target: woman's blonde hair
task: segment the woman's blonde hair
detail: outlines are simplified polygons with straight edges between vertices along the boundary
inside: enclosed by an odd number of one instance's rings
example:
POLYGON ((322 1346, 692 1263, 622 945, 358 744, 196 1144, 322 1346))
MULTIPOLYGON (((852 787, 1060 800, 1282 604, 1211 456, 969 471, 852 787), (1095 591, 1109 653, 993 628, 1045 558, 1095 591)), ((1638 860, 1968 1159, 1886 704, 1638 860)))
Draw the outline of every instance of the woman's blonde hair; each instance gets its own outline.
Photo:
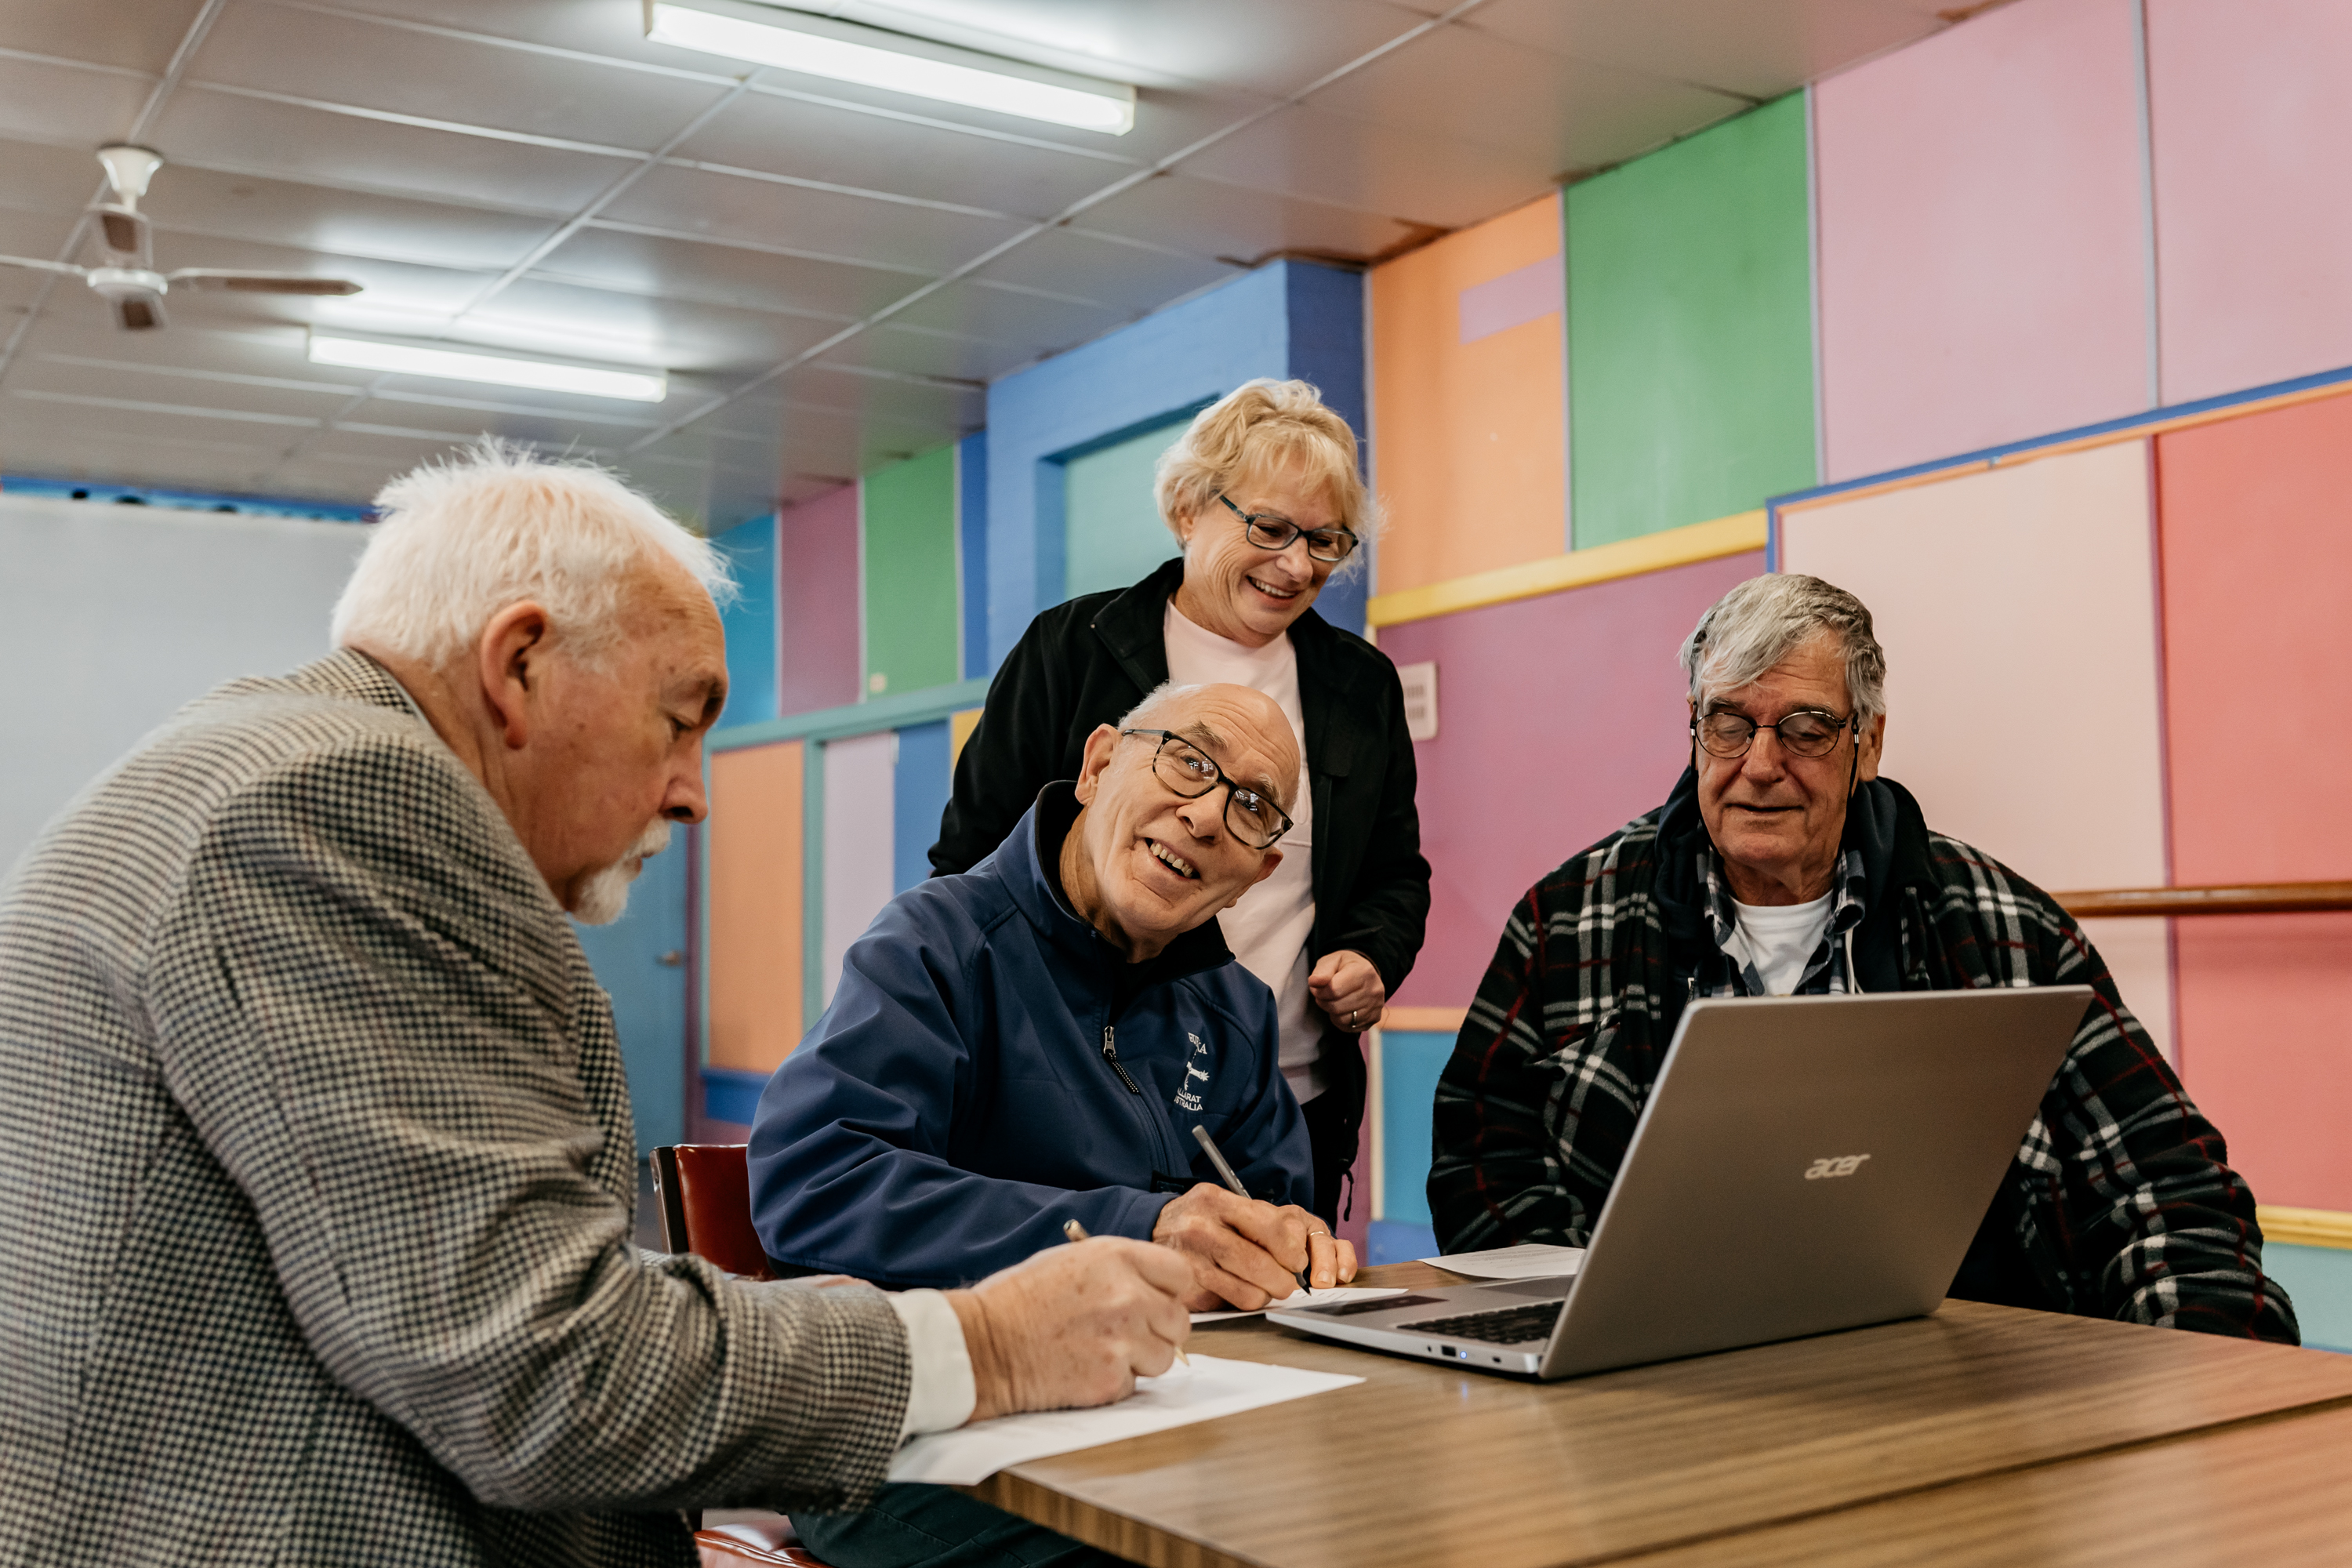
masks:
MULTIPOLYGON (((1341 522, 1357 535, 1361 546, 1371 543, 1382 524, 1379 506, 1360 478, 1356 437, 1346 422, 1323 403, 1318 389, 1305 381, 1259 378, 1245 383, 1202 411, 1156 462, 1155 496, 1163 521, 1174 531, 1181 516, 1205 517, 1220 494, 1248 479, 1294 465, 1311 482, 1321 481, 1335 504, 1341 522)), ((1369 553, 1359 547, 1340 569, 1350 570, 1369 553)))

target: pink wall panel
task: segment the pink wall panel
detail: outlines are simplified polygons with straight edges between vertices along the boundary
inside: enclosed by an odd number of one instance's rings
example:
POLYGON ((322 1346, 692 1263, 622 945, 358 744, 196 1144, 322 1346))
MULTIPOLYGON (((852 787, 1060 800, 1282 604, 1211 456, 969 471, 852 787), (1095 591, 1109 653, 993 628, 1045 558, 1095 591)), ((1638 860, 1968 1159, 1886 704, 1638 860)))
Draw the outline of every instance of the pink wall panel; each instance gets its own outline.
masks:
POLYGON ((2149 60, 2159 257, 2165 401, 2184 401, 2352 363, 2352 205, 2343 200, 2343 106, 2352 100, 2352 8, 2339 0, 2148 0, 2149 60))
POLYGON ((1826 79, 1815 89, 1822 396, 1828 480, 1865 475, 2130 413, 2148 405, 2145 227, 2133 0, 2035 0, 1998 9, 1927 40, 1826 79))
POLYGON ((2232 1160, 2263 1204, 2352 1211, 2352 1142, 2343 1132, 2352 1117, 2352 913, 2188 919, 2177 921, 2179 1013, 2184 1080, 2200 1107, 2225 1136, 2232 1160))
MULTIPOLYGON (((2352 581, 2352 533, 2344 527, 2345 497, 2352 492, 2352 398, 2344 396, 2183 431, 2158 438, 2174 873, 2183 885, 2352 879, 2352 814, 2345 810, 2346 780, 2352 777, 2352 733, 2340 722, 2344 586, 2352 581)), ((2224 1131, 2264 1202, 2352 1209, 2352 1144, 2341 1133, 2352 1118, 2352 915, 2238 917, 2177 921, 2180 1034, 2188 1086, 2224 1131)))
POLYGON ((1511 907, 1528 888, 1570 856, 1663 802, 1687 757, 1686 715, 1675 650, 1703 611, 1737 583, 1763 571, 1761 553, 1748 553, 1381 629, 1379 647, 1398 663, 1438 662, 1440 734, 1416 746, 1423 847, 1434 871, 1429 934, 1415 968, 1395 1000, 1402 1005, 1461 1006, 1472 1000, 1511 907))
POLYGON ((859 701, 861 672, 858 486, 852 483, 779 512, 777 540, 780 583, 777 638, 779 647, 778 713, 787 715, 859 701))
MULTIPOLYGON (((1786 513, 1781 523, 1781 569, 1817 574, 1857 595, 1870 607, 1889 663, 1885 773, 1914 791, 1931 826, 1974 844, 2042 888, 2058 890, 2163 885, 2167 869, 2157 594, 2147 445, 2128 442, 1786 513)), ((2169 959, 2162 921, 2104 921, 2087 928, 2126 999, 2162 1046, 2171 1046, 2169 959)))

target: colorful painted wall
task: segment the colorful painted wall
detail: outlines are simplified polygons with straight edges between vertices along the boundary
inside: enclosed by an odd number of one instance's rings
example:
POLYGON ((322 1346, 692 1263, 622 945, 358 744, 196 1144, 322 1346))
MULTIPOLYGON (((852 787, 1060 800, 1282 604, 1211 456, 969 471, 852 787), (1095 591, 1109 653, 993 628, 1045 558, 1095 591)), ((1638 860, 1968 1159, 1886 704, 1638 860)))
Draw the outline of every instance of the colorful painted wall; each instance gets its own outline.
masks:
MULTIPOLYGON (((1562 857, 1661 797, 1685 749, 1672 653, 1702 605, 1760 563, 1827 575, 1873 604, 1892 663, 1887 769, 1920 794, 1931 816, 2054 890, 2344 879, 2351 848, 2328 805, 2331 608, 2348 579, 2341 514, 2352 441, 2352 225, 2333 202, 2332 110, 2352 81, 2352 19, 2325 0, 2021 0, 1379 268, 1370 280, 1376 480, 1394 515, 1368 617, 1392 658, 1437 665, 1440 733, 1419 747, 1437 919, 1381 1043, 1378 1253, 1425 1248, 1428 1087, 1512 898, 1562 857)), ((2314 1342, 2352 1347, 2352 1258, 2319 1244, 2352 1235, 2352 1156, 2331 1132, 2352 1110, 2352 914, 2095 921, 2091 934, 2263 1199, 2278 1271, 2303 1301, 2314 1342)))

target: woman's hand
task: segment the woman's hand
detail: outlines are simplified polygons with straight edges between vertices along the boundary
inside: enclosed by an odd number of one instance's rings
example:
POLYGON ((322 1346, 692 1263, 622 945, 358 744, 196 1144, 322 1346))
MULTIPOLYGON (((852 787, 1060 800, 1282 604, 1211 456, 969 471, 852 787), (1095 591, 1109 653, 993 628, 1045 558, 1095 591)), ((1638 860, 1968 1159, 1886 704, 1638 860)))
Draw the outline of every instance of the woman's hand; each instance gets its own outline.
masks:
POLYGON ((1310 994, 1318 1005, 1329 1016, 1336 1026, 1349 1032, 1360 1032, 1380 1023, 1386 999, 1385 988, 1376 966, 1362 954, 1352 950, 1339 950, 1324 955, 1309 974, 1310 994))

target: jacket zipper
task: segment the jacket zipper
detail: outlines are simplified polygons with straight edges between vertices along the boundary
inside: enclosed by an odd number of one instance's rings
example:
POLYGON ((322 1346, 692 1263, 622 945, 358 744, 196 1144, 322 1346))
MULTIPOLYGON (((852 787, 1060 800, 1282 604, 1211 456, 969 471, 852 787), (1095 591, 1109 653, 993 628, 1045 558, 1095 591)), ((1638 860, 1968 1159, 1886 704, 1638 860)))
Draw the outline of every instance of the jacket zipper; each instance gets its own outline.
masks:
POLYGON ((1113 1025, 1105 1024, 1102 1034, 1102 1053, 1105 1059, 1131 1094, 1140 1097, 1143 1092, 1118 1058, 1115 1043, 1115 1032, 1113 1025))

